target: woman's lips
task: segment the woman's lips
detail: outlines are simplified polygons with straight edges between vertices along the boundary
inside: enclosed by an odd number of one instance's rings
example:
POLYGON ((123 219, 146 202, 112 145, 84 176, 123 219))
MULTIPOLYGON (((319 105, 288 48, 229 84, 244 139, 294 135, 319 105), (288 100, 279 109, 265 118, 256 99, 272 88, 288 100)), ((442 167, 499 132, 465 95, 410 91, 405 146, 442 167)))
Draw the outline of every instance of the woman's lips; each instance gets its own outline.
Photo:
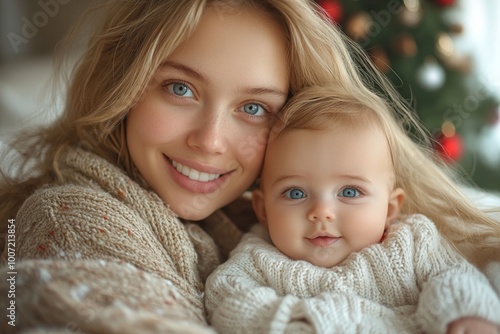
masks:
POLYGON ((190 192, 204 194, 213 192, 219 188, 229 179, 231 172, 223 173, 215 173, 221 171, 213 169, 211 173, 195 169, 187 166, 181 163, 164 156, 169 170, 175 182, 182 188, 190 192))
POLYGON ((174 168, 180 173, 186 176, 192 180, 203 182, 206 182, 214 180, 218 178, 219 178, 220 174, 210 173, 198 171, 197 169, 191 168, 173 160, 171 162, 174 168))

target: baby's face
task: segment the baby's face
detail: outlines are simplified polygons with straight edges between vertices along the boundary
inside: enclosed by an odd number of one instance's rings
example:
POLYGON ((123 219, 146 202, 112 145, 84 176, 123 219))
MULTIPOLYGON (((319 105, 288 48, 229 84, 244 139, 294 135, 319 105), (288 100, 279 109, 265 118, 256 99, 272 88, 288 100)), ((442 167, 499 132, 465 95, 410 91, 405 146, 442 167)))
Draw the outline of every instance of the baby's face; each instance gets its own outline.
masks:
POLYGON ((262 184, 265 218, 272 241, 277 248, 291 258, 298 260, 306 260, 321 267, 331 267, 340 263, 350 254, 380 241, 388 220, 388 205, 393 195, 392 187, 393 171, 387 141, 381 132, 375 128, 359 127, 336 127, 328 130, 293 130, 278 139, 270 142, 266 156, 262 178, 262 184))

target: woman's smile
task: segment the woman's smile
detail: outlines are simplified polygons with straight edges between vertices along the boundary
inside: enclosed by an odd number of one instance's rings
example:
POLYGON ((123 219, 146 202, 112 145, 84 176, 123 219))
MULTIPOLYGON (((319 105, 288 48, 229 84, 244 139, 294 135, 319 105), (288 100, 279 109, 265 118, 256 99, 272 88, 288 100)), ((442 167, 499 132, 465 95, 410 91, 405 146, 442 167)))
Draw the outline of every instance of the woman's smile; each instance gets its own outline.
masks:
MULTIPOLYGON (((190 192, 204 194, 213 192, 220 188, 229 178, 232 171, 226 172, 212 168, 204 167, 188 167, 186 162, 183 161, 185 164, 176 161, 164 156, 173 179, 180 187, 190 192), (208 171, 218 171, 218 173, 211 173, 208 171)), ((189 164, 195 164, 194 162, 189 164)))
POLYGON ((191 168, 187 166, 173 160, 170 160, 171 163, 176 170, 186 176, 192 180, 203 182, 206 182, 214 180, 218 178, 219 178, 220 174, 216 174, 199 171, 197 169, 191 168))

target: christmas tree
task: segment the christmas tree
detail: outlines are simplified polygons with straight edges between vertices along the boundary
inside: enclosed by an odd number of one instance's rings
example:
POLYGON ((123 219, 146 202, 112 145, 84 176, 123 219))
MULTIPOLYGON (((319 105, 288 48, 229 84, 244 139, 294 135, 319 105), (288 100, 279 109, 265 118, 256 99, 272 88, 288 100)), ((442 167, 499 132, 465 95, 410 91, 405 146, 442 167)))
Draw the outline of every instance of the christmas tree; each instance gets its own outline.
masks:
POLYGON ((454 37, 462 33, 464 27, 458 22, 451 22, 446 14, 456 4, 454 0, 379 0, 363 1, 341 0, 316 0, 346 34, 361 45, 371 57, 376 66, 391 80, 403 97, 412 104, 423 124, 438 142, 435 148, 450 164, 457 164, 460 169, 481 188, 500 191, 500 159, 492 159, 494 153, 500 156, 500 149, 497 141, 485 135, 495 127, 500 130, 500 122, 498 118, 498 102, 488 88, 475 79, 473 64, 469 55, 461 54, 454 49, 454 37))

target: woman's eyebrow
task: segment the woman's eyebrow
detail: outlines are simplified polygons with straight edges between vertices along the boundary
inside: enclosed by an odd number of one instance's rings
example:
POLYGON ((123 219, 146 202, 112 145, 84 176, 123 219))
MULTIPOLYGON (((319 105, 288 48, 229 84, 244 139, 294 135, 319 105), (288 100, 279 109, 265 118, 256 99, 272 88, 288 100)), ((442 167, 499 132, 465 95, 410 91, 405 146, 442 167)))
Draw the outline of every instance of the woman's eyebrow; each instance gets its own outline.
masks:
POLYGON ((168 67, 175 69, 184 73, 187 75, 192 77, 201 81, 207 81, 205 77, 201 74, 195 70, 185 65, 170 61, 166 61, 161 64, 159 68, 160 70, 164 69, 168 67))
MULTIPOLYGON (((208 82, 208 81, 202 74, 190 67, 176 62, 170 61, 165 61, 160 65, 159 69, 163 70, 167 68, 172 68, 179 71, 184 73, 189 76, 201 81, 208 82)), ((278 88, 272 87, 244 87, 240 89, 243 92, 250 95, 275 95, 280 98, 288 98, 288 93, 278 88)))
POLYGON ((286 92, 278 88, 271 87, 269 88, 264 88, 258 87, 260 88, 246 88, 242 89, 242 91, 248 94, 253 95, 275 95, 280 98, 287 98, 288 96, 288 92, 286 92))

